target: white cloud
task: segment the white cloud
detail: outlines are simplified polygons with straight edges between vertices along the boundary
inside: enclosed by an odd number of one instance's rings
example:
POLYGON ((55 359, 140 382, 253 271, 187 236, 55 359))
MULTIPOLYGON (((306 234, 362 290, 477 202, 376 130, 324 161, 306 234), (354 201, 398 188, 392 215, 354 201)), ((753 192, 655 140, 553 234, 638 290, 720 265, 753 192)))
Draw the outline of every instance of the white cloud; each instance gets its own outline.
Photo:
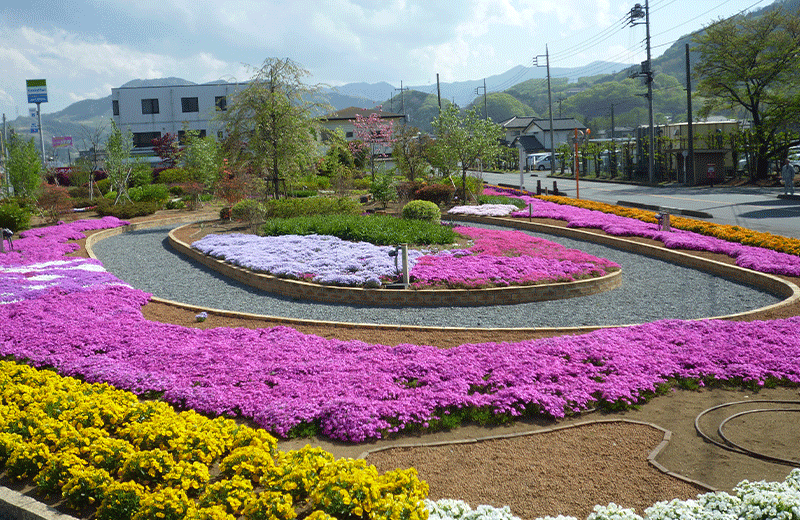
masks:
POLYGON ((58 111, 70 103, 83 99, 104 97, 110 94, 110 88, 119 86, 132 79, 150 79, 171 76, 178 76, 193 81, 201 82, 217 80, 224 76, 234 75, 240 81, 250 78, 241 64, 224 62, 208 52, 199 52, 183 57, 162 53, 141 51, 128 46, 111 43, 102 39, 83 36, 60 29, 44 30, 27 27, 0 30, 0 39, 16 46, 0 48, 0 64, 5 95, 0 98, 4 110, 11 112, 11 108, 26 101, 25 80, 35 76, 48 79, 48 111, 58 111))

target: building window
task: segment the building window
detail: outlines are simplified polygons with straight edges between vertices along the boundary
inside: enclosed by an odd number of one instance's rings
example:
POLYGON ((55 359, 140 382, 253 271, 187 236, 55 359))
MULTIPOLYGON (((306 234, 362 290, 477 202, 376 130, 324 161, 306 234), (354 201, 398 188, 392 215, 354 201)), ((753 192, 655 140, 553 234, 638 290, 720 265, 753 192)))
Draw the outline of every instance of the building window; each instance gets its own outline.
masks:
POLYGON ((142 114, 159 114, 159 105, 157 97, 156 99, 142 99, 141 104, 142 102, 142 114))
POLYGON ((161 137, 161 132, 141 132, 139 133, 133 133, 133 146, 136 148, 147 148, 153 146, 152 142, 153 140, 161 137))
POLYGON ((112 100, 112 114, 115 116, 119 116, 119 101, 117 100, 112 100))
POLYGON ((354 134, 351 130, 350 132, 346 132, 346 138, 351 139, 349 138, 353 138, 354 134))
POLYGON ((215 99, 215 105, 218 111, 226 111, 227 107, 227 100, 226 96, 216 96, 215 99))
MULTIPOLYGON (((184 145, 186 144, 186 134, 187 132, 183 130, 178 130, 178 138, 179 144, 184 145)), ((191 131, 196 134, 200 138, 205 138, 207 134, 205 129, 191 131)))
POLYGON ((195 112, 199 112, 199 105, 197 97, 185 97, 181 98, 182 112, 185 113, 195 112))

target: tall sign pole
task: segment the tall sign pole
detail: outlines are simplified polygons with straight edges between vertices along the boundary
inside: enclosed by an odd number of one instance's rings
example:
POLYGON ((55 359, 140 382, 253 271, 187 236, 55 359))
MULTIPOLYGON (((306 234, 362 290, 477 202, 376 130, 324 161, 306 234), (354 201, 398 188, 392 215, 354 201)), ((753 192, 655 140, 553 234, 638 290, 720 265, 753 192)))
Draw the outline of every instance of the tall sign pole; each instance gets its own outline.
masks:
POLYGON ((40 137, 41 152, 43 168, 46 168, 46 164, 44 140, 41 118, 41 103, 48 101, 47 94, 46 79, 35 79, 33 80, 26 80, 28 103, 32 103, 36 104, 38 121, 38 130, 40 137))

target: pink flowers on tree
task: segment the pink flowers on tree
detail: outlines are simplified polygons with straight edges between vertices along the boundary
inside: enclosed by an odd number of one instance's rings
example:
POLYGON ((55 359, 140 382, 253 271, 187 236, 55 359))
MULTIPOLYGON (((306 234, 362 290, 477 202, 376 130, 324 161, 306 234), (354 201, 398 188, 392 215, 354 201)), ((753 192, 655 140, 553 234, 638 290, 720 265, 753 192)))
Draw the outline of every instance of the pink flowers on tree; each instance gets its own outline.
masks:
POLYGON ((374 160, 376 156, 382 157, 388 154, 394 141, 393 134, 393 120, 382 118, 382 107, 378 106, 376 111, 371 112, 368 117, 364 117, 361 113, 357 113, 353 123, 355 131, 356 140, 348 142, 351 151, 354 155, 363 154, 368 154, 373 180, 375 176, 375 167, 374 160))

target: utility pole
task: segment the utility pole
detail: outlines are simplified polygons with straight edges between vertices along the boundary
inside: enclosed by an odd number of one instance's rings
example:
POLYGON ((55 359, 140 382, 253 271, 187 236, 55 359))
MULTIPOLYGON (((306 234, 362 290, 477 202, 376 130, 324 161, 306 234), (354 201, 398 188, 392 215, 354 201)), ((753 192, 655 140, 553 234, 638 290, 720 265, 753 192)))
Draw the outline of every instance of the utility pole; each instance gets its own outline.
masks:
MULTIPOLYGON (((549 116, 550 130, 550 137, 551 175, 555 174, 554 137, 554 125, 552 103, 551 80, 549 62, 549 49, 546 44, 546 53, 544 56, 546 60, 545 66, 547 73, 548 95, 549 116)), ((540 67, 537 59, 543 56, 539 55, 534 58, 534 65, 540 67)), ((559 99, 559 108, 560 106, 561 99, 559 99)))
POLYGON ((441 93, 440 86, 439 73, 436 74, 437 82, 437 97, 438 103, 439 113, 441 113, 441 93))
POLYGON ((399 89, 395 89, 395 90, 399 90, 401 95, 401 113, 404 117, 404 121, 405 121, 404 102, 404 91, 409 89, 407 88, 403 88, 403 84, 401 79, 401 86, 399 89))
POLYGON ((647 57, 646 61, 642 63, 642 71, 635 76, 644 77, 647 85, 647 93, 649 122, 648 135, 648 180, 652 185, 654 182, 654 130, 653 107, 653 94, 652 87, 653 77, 651 55, 650 28, 649 9, 649 0, 645 0, 645 7, 637 3, 630 11, 630 26, 644 24, 646 29, 646 51, 647 57), (644 18, 644 22, 636 21, 644 18))
POLYGON ((486 84, 485 77, 483 81, 483 87, 479 86, 475 88, 475 94, 478 95, 480 89, 483 89, 484 99, 484 105, 485 119, 489 120, 488 119, 487 98, 486 84))
POLYGON ((688 138, 688 154, 685 159, 684 169, 685 171, 685 184, 696 185, 694 165, 694 143, 693 120, 692 106, 691 83, 691 73, 689 43, 685 45, 686 66, 687 112, 688 138))

